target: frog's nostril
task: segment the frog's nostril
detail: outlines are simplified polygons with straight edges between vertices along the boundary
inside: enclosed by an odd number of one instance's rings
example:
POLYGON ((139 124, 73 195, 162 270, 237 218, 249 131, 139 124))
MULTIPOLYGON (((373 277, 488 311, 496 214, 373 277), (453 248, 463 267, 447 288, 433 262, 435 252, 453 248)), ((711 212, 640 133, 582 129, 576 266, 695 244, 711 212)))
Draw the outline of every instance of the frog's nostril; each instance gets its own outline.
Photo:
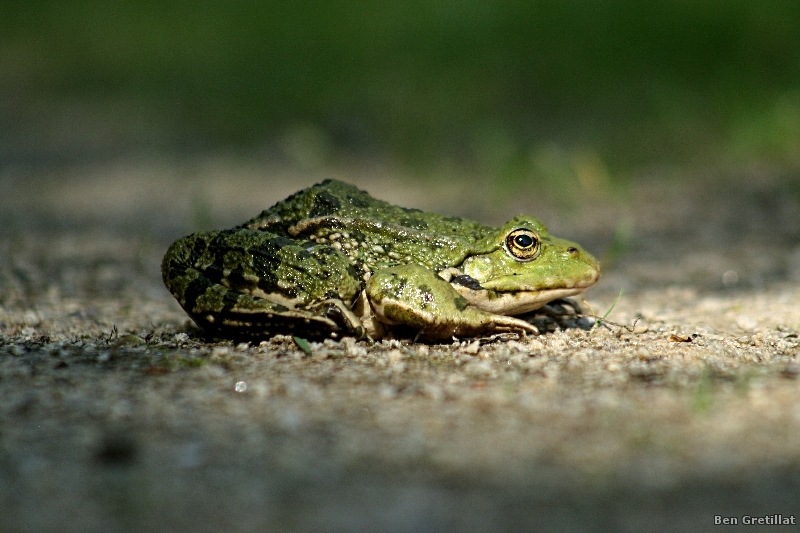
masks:
POLYGON ((575 247, 569 247, 566 252, 572 255, 577 253, 578 251, 579 250, 575 247))

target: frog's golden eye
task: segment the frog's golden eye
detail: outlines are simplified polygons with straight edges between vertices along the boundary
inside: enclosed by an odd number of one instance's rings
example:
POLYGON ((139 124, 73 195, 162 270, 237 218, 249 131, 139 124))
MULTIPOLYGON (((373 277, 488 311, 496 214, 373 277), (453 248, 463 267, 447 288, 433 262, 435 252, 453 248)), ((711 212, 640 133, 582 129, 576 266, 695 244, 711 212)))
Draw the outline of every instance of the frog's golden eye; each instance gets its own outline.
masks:
POLYGON ((520 228, 510 232, 506 238, 506 248, 511 255, 518 260, 526 262, 531 261, 537 258, 541 250, 540 240, 538 235, 534 232, 524 228, 520 228))

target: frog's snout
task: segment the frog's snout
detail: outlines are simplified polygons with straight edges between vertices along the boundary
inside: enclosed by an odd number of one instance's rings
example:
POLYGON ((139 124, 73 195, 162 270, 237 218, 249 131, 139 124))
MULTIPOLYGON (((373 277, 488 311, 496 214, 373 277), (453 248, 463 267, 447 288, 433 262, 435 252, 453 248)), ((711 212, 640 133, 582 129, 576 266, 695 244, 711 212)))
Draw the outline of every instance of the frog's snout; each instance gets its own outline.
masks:
POLYGON ((582 278, 574 285, 577 287, 582 287, 586 288, 595 284, 601 276, 601 267, 599 261, 591 254, 577 246, 569 246, 564 249, 565 257, 576 265, 583 265, 583 274, 577 277, 582 278))

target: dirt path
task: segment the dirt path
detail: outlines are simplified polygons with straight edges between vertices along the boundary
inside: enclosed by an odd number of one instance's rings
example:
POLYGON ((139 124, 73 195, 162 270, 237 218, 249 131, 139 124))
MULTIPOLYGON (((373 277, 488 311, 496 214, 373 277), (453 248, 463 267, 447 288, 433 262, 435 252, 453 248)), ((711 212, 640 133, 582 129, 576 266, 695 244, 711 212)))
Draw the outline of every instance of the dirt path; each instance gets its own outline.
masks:
MULTIPOLYGON (((225 162, 198 165, 188 174, 182 165, 142 165, 29 175, 10 172, 0 180, 0 458, 0 531, 522 531, 693 531, 711 529, 715 516, 800 515, 800 203, 772 179, 749 185, 641 185, 631 189, 625 202, 590 201, 566 211, 534 201, 529 211, 544 218, 556 234, 575 239, 606 260, 604 278, 586 297, 597 313, 604 313, 623 289, 610 320, 629 326, 558 331, 533 338, 490 343, 456 342, 438 345, 341 341, 314 344, 309 357, 285 337, 256 345, 204 342, 160 283, 159 262, 168 243, 199 224, 232 225, 318 178, 283 175, 225 162)), ((447 183, 431 189, 357 173, 343 177, 399 204, 460 214, 475 213, 489 223, 509 218, 520 206, 496 209, 480 204, 481 188, 447 197, 447 183)))

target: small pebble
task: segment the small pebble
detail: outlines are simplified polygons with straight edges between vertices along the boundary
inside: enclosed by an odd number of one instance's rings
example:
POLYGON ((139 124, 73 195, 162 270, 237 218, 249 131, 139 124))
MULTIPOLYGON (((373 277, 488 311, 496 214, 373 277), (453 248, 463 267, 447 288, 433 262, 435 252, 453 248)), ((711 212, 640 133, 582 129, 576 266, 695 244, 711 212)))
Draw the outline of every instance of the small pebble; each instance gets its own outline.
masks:
POLYGON ((480 341, 476 340, 461 349, 462 352, 472 355, 476 355, 478 352, 480 348, 480 341))
POLYGON ((758 324, 756 320, 752 317, 748 316, 739 316, 736 321, 738 327, 743 330, 752 330, 756 328, 758 324))

